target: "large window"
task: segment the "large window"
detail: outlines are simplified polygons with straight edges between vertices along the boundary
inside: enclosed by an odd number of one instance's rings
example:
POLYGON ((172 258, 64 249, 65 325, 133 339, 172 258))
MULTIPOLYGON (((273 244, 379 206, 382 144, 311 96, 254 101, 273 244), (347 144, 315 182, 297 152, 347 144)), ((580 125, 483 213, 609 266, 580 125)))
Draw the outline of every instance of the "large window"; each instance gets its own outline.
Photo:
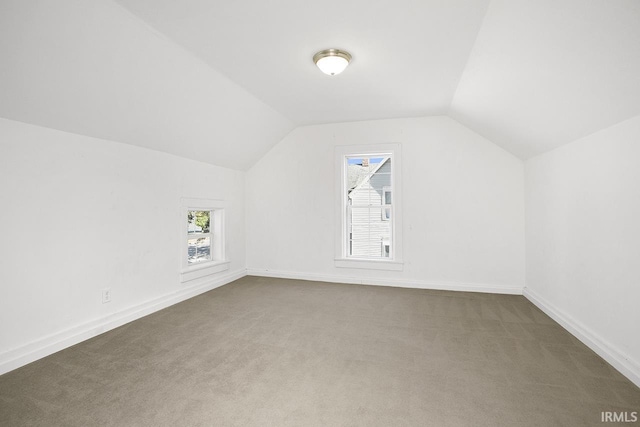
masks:
POLYGON ((227 203, 222 201, 203 199, 183 199, 181 215, 182 244, 181 257, 181 278, 183 282, 199 278, 228 269, 229 265, 225 251, 226 246, 225 237, 225 214, 227 203))
POLYGON ((336 147, 336 155, 339 174, 338 181, 338 205, 340 212, 338 225, 336 266, 341 267, 388 269, 397 270, 402 269, 401 254, 401 228, 399 220, 399 190, 400 176, 398 172, 400 160, 399 155, 400 147, 398 143, 374 146, 336 147))

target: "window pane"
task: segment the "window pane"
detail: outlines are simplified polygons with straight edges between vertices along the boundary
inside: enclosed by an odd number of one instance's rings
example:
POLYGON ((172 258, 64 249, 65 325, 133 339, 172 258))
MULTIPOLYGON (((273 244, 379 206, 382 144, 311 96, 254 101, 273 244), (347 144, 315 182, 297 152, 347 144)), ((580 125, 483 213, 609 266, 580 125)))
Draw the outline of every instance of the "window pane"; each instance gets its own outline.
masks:
POLYGON ((358 205, 380 205, 384 204, 385 198, 384 194, 385 190, 390 192, 391 184, 391 165, 392 159, 385 157, 373 157, 369 158, 359 157, 347 157, 346 186, 348 199, 347 204, 358 205))
POLYGON ((381 242, 373 240, 355 240, 351 242, 352 252, 350 255, 357 258, 381 258, 381 242))
POLYGON ((346 220, 347 228, 347 246, 348 256, 374 259, 389 258, 391 253, 391 236, 392 224, 391 220, 392 160, 389 156, 377 156, 355 156, 346 158, 346 172, 347 216, 346 220))
POLYGON ((372 154, 368 155, 348 155, 344 157, 344 189, 345 193, 344 208, 344 223, 346 232, 344 237, 346 256, 365 259, 395 258, 392 233, 393 229, 393 174, 392 167, 393 159, 391 154, 372 154))
POLYGON ((188 211, 187 215, 188 225, 188 233, 208 233, 210 230, 210 217, 211 211, 188 211))
POLYGON ((390 241, 386 240, 382 241, 375 239, 369 240, 351 240, 349 243, 350 251, 349 255, 355 258, 368 258, 366 259, 390 258, 390 241))
POLYGON ((382 249, 382 243, 389 245, 391 240, 391 212, 390 207, 349 206, 347 211, 348 219, 348 240, 349 256, 367 258, 373 258, 388 257, 382 249))
POLYGON ((188 263, 190 264, 205 261, 209 261, 212 259, 211 254, 211 237, 201 237, 199 238, 192 238, 187 240, 188 246, 188 263))

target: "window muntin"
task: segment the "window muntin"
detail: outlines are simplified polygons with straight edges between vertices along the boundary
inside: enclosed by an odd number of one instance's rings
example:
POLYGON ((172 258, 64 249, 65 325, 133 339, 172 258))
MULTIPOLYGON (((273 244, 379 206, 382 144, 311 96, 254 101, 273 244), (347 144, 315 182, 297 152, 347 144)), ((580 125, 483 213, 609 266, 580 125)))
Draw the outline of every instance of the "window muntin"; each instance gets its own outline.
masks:
POLYGON ((345 235, 347 252, 345 257, 360 259, 391 259, 393 252, 393 225, 392 216, 393 206, 391 197, 393 185, 392 178, 393 156, 389 153, 375 154, 351 156, 347 155, 344 159, 345 169, 345 217, 346 231, 345 235))

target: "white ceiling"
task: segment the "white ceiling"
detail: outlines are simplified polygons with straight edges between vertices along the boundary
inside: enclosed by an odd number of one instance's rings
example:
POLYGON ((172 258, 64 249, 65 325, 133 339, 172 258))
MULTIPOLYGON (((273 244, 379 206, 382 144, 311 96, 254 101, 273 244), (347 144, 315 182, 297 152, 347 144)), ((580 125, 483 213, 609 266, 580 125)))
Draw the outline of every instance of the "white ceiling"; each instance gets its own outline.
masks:
POLYGON ((635 0, 493 0, 453 100, 450 114, 459 121, 520 157, 526 159, 640 114, 640 2, 635 0))
POLYGON ((224 166, 246 170, 295 126, 318 123, 447 114, 524 159, 640 114, 640 1, 631 0, 327 0, 318 3, 287 0, 234 2, 205 0, 56 0, 3 0, 0 4, 0 116, 59 129, 147 147, 224 166), (332 78, 319 72, 310 58, 316 51, 331 47, 349 50, 355 59, 343 74, 332 78))
POLYGON ((119 5, 109 0, 0 0, 0 116, 10 119, 75 133, 149 148, 213 164, 245 171, 293 128, 293 124, 279 113, 173 42, 150 28, 119 5))
POLYGON ((159 31, 174 40, 284 115, 298 125, 397 117, 445 114, 482 22, 489 0, 347 0, 302 1, 296 0, 260 1, 162 0, 116 0, 159 31), (353 55, 352 63, 342 75, 331 77, 319 72, 312 60, 314 53, 327 48, 345 49, 353 55))

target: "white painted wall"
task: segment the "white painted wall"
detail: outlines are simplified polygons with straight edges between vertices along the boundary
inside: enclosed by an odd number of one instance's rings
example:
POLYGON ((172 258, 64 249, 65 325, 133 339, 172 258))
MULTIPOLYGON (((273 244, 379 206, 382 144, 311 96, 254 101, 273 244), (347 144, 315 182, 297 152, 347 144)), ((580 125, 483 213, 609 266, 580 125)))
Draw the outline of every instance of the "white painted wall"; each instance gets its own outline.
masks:
POLYGON ((524 285, 524 189, 522 161, 447 117, 428 117, 322 125, 297 128, 247 172, 247 258, 249 273, 328 280, 389 284, 419 287, 437 287, 519 293, 524 285), (398 143, 402 143, 403 177, 404 269, 400 272, 339 268, 334 267, 335 170, 333 149, 337 145, 398 143))
POLYGON ((63 132, 0 118, 0 194, 2 198, 0 219, 0 373, 136 317, 193 295, 221 281, 220 275, 195 282, 179 284, 181 227, 186 221, 181 215, 181 197, 224 199, 230 203, 227 213, 227 253, 231 261, 230 270, 222 275, 227 278, 245 274, 244 199, 244 173, 137 147, 63 132), (112 302, 102 305, 101 288, 111 287, 112 302))
POLYGON ((547 153, 526 161, 526 251, 527 255, 526 294, 546 308, 566 327, 581 338, 635 382, 640 383, 640 115, 547 153))

